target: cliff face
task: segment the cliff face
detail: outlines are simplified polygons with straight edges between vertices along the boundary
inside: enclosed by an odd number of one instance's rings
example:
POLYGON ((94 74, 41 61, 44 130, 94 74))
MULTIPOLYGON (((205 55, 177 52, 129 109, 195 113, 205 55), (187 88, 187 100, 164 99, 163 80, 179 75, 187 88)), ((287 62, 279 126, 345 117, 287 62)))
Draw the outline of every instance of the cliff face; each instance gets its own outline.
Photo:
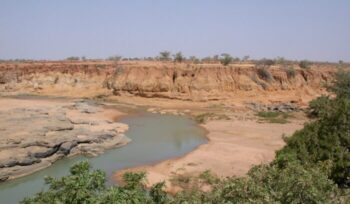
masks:
POLYGON ((307 97, 311 98, 324 92, 323 84, 331 82, 333 73, 337 70, 333 67, 326 67, 306 69, 295 68, 291 69, 286 69, 276 66, 265 68, 257 68, 253 65, 245 64, 237 64, 226 67, 219 65, 204 65, 138 62, 134 63, 128 62, 122 62, 117 64, 110 62, 85 62, 76 63, 70 62, 45 62, 43 63, 0 64, 0 91, 4 93, 35 93, 49 95, 72 96, 77 97, 107 95, 135 95, 143 97, 154 97, 201 101, 220 100, 247 96, 254 97, 276 95, 281 94, 298 96, 297 101, 307 97))

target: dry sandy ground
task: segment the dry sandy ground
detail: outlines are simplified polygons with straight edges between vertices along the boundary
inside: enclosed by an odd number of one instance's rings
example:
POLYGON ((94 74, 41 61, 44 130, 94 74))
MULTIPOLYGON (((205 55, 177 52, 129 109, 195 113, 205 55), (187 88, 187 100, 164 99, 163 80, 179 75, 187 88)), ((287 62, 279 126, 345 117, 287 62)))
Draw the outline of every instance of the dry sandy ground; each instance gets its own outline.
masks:
POLYGON ((301 129, 303 125, 299 122, 294 121, 293 123, 283 124, 259 123, 252 120, 231 120, 229 121, 211 121, 203 125, 209 132, 207 136, 210 141, 206 144, 202 145, 195 150, 180 158, 173 159, 164 161, 154 165, 145 166, 124 170, 119 172, 115 175, 115 179, 119 181, 122 174, 127 171, 146 171, 148 178, 148 186, 164 180, 167 181, 168 191, 176 191, 176 187, 170 185, 169 179, 174 173, 178 174, 195 175, 204 171, 209 170, 221 177, 232 176, 244 176, 252 166, 263 163, 267 163, 273 160, 275 155, 275 151, 283 147, 284 143, 282 137, 283 134, 290 135, 296 130, 301 129))

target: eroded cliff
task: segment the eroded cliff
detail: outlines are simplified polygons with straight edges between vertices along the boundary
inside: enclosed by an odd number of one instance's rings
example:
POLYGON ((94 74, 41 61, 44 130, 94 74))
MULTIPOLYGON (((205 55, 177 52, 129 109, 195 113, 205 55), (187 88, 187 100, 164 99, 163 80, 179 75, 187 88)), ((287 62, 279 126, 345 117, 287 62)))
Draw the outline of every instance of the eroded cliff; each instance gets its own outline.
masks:
POLYGON ((0 90, 3 94, 22 93, 78 97, 89 97, 119 95, 130 95, 151 98, 166 98, 193 101, 238 100, 248 101, 252 99, 284 100, 288 101, 305 102, 325 92, 324 85, 331 82, 333 74, 336 70, 335 66, 330 66, 313 67, 309 69, 301 69, 296 65, 286 66, 258 67, 252 64, 234 64, 226 67, 218 64, 176 64, 168 62, 93 62, 39 62, 15 64, 0 64, 0 90))

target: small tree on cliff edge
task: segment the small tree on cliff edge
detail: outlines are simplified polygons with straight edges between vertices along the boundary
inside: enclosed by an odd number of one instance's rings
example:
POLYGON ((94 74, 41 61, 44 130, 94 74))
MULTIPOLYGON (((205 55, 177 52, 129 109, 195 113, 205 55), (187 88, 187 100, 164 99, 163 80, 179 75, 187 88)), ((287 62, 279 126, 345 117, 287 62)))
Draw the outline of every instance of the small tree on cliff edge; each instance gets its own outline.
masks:
POLYGON ((184 57, 182 53, 180 52, 176 52, 178 53, 174 54, 174 62, 179 62, 179 63, 183 62, 185 58, 184 57))
POLYGON ((233 60, 233 58, 231 57, 232 56, 226 53, 225 53, 221 54, 221 56, 220 60, 221 64, 223 64, 225 66, 229 65, 233 60))
POLYGON ((159 53, 159 59, 162 61, 168 61, 172 58, 170 58, 171 52, 167 51, 163 51, 159 53))

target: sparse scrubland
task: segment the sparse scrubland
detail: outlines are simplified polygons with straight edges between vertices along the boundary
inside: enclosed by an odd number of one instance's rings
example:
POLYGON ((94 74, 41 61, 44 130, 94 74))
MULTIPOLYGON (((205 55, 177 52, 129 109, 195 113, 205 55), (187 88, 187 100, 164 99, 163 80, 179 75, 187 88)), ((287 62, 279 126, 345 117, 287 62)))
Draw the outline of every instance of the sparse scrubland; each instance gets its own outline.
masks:
MULTIPOLYGON (((350 93, 350 74, 346 72, 338 72, 332 85, 328 86, 328 90, 332 93, 330 97, 324 97, 316 99, 310 103, 310 114, 314 119, 290 137, 285 138, 286 145, 281 150, 277 151, 275 160, 268 164, 254 166, 245 177, 237 177, 219 178, 207 171, 196 177, 174 177, 172 181, 182 183, 185 189, 175 194, 168 194, 163 190, 165 183, 157 183, 149 189, 145 188, 146 173, 127 173, 123 175, 124 185, 107 187, 105 183, 105 174, 98 170, 91 170, 87 161, 77 164, 71 168, 70 175, 59 179, 51 178, 46 178, 49 189, 40 193, 33 197, 25 199, 22 203, 350 203, 349 189, 350 181, 350 93)), ((270 120, 280 115, 266 112, 257 114, 270 120)))

